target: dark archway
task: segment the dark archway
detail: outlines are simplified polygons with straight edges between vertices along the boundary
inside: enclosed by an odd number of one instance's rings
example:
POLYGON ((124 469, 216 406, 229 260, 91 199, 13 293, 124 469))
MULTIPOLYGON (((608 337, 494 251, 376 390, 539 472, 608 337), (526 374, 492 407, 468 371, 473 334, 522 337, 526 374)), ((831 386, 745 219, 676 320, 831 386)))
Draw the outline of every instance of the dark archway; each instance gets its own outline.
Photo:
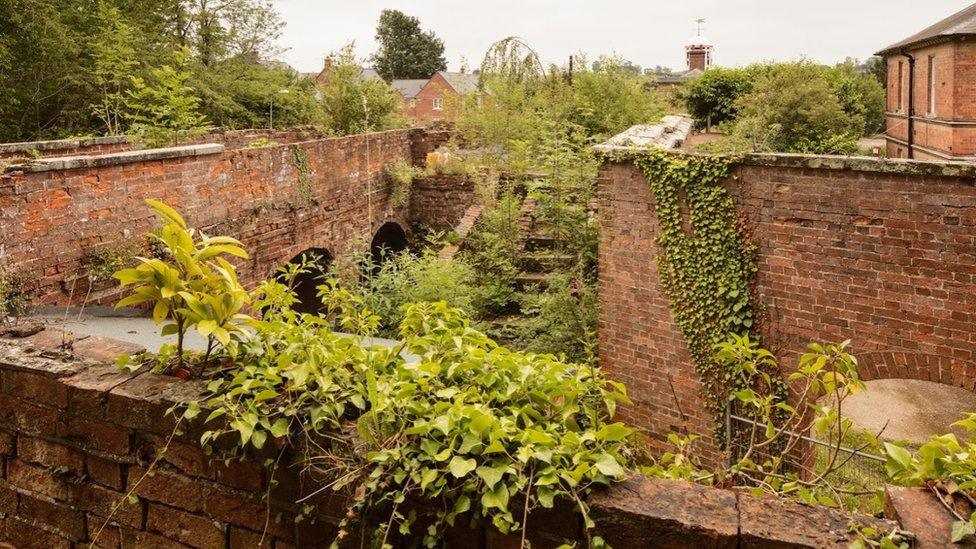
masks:
POLYGON ((371 242, 370 251, 374 268, 380 265, 384 260, 397 255, 407 250, 408 246, 407 237, 406 233, 400 225, 394 222, 387 222, 376 232, 371 242))
MULTIPOLYGON (((317 295, 316 287, 325 282, 325 276, 334 259, 332 253, 325 249, 319 248, 311 248, 299 254, 290 260, 290 264, 298 265, 305 264, 305 269, 295 277, 292 287, 299 301, 291 308, 297 312, 312 314, 320 314, 324 311, 324 307, 317 295)), ((280 281, 284 275, 278 274, 280 281)))

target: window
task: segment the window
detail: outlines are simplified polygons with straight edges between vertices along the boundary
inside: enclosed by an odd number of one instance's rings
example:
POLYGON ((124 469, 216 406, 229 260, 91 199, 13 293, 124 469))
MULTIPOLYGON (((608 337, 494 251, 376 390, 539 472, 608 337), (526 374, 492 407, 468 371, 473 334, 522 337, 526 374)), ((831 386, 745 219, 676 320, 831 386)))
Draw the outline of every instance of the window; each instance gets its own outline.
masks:
POLYGON ((415 98, 411 98, 409 101, 409 108, 413 109, 414 108, 416 107, 417 102, 415 98))
POLYGON ((899 60, 898 64, 896 85, 897 109, 899 112, 903 110, 903 62, 899 60))
POLYGON ((442 108, 442 98, 438 97, 433 99, 433 109, 436 110, 441 110, 442 108))
POLYGON ((928 61, 928 114, 934 116, 936 113, 936 91, 937 86, 936 71, 936 61, 934 56, 929 56, 928 61))

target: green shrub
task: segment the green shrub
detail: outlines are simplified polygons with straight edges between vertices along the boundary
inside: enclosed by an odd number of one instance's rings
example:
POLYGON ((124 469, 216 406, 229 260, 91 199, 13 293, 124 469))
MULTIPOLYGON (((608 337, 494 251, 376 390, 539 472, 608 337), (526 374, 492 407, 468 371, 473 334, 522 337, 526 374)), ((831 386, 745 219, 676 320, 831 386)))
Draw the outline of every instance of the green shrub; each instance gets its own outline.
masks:
POLYGON ((26 315, 30 310, 30 284, 31 278, 25 273, 14 270, 0 264, 0 324, 6 323, 9 317, 17 318, 26 315))

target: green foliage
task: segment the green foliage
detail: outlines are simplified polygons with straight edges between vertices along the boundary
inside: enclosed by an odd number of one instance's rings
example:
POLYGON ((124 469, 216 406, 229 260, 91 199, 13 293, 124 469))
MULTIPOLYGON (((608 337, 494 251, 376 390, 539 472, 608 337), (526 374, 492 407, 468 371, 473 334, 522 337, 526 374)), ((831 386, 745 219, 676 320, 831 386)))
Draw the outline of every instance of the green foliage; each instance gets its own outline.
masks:
POLYGON ((713 126, 736 120, 739 110, 738 99, 751 91, 754 81, 764 69, 761 65, 753 65, 744 69, 732 68, 711 68, 698 77, 685 84, 679 95, 690 115, 702 126, 709 120, 713 126))
POLYGON ((336 52, 332 52, 326 60, 324 71, 319 85, 322 97, 323 115, 327 126, 337 135, 347 135, 388 129, 404 125, 404 120, 398 112, 400 100, 397 92, 384 82, 374 79, 364 79, 351 44, 336 52))
POLYGON ((93 112, 103 124, 103 128, 108 135, 117 135, 122 133, 125 126, 126 100, 133 87, 131 76, 139 66, 136 53, 137 39, 137 29, 124 18, 118 8, 104 2, 98 4, 98 19, 102 22, 94 39, 92 47, 94 85, 97 89, 97 98, 91 106, 93 112))
POLYGON ((126 104, 129 111, 128 117, 133 123, 132 130, 137 139, 151 147, 178 144, 181 136, 185 137, 204 132, 207 122, 206 118, 199 112, 200 100, 194 94, 193 88, 188 84, 191 74, 187 68, 190 53, 188 49, 178 50, 174 58, 174 65, 166 65, 151 70, 149 82, 140 77, 132 77, 132 88, 128 93, 126 104))
POLYGON ((428 79, 437 72, 448 68, 444 55, 444 43, 431 31, 422 31, 418 17, 408 16, 399 10, 385 9, 380 14, 375 36, 379 49, 372 57, 373 67, 387 82, 396 79, 428 79))
POLYGON ((385 167, 385 173, 392 186, 391 203, 396 208, 403 207, 409 203, 411 187, 414 179, 422 175, 423 170, 406 161, 398 160, 398 161, 385 167))
POLYGON ((800 147, 820 151, 825 144, 854 143, 864 132, 864 117, 846 113, 837 95, 824 75, 824 69, 810 63, 797 63, 773 65, 754 82, 752 90, 738 99, 736 103, 740 114, 734 130, 749 140, 755 151, 797 151, 800 147))
MULTIPOLYGON (((399 332, 404 343, 395 348, 368 347, 330 331, 326 320, 296 314, 259 297, 258 303, 269 306, 262 320, 253 323, 255 334, 251 344, 241 346, 237 368, 210 382, 204 407, 212 410, 202 442, 210 449, 231 446, 231 456, 252 447, 263 448, 270 439, 300 449, 304 466, 325 479, 324 487, 358 494, 342 526, 345 533, 354 523, 385 512, 374 533, 375 543, 385 544, 392 530, 422 538, 425 546, 435 547, 444 526, 472 517, 484 517, 503 532, 519 531, 529 508, 553 506, 556 497, 573 501, 586 516, 585 495, 594 487, 624 479, 633 430, 611 420, 618 402, 627 402, 622 386, 607 380, 596 370, 561 362, 551 356, 510 352, 469 327, 463 314, 442 302, 405 306, 399 332), (434 502, 426 534, 413 532, 412 526, 424 516, 402 509, 410 497, 434 502), (402 349, 421 359, 410 363, 398 352, 402 349)), ((323 298, 343 327, 358 326, 360 336, 372 335, 371 313, 347 292, 323 286, 323 298)), ((259 294, 280 295, 282 290, 267 282, 259 294)))
POLYGON ((516 299, 515 280, 519 272, 518 265, 521 253, 522 233, 519 222, 521 199, 518 195, 507 193, 485 210, 467 240, 467 245, 461 257, 473 266, 475 273, 475 282, 479 290, 479 307, 483 312, 491 314, 504 312, 516 299))
POLYGON ((117 303, 117 308, 152 304, 152 317, 156 324, 164 324, 161 333, 165 336, 176 335, 175 364, 167 363, 161 365, 165 370, 174 367, 182 373, 186 367, 186 357, 183 344, 186 331, 194 327, 209 343, 201 368, 205 367, 215 343, 219 342, 232 357, 236 352, 236 340, 231 340, 231 334, 244 335, 239 324, 247 318, 238 313, 250 299, 238 282, 235 268, 222 256, 229 256, 246 259, 248 255, 237 240, 229 237, 209 237, 190 228, 176 211, 158 200, 146 199, 147 203, 164 223, 160 233, 151 235, 165 251, 165 258, 137 258, 140 264, 134 268, 120 270, 114 275, 123 287, 133 286, 131 294, 117 303))
POLYGON ((475 270, 463 259, 440 259, 432 250, 419 255, 402 253, 393 257, 386 257, 377 265, 371 253, 367 251, 353 260, 360 268, 349 274, 339 273, 342 261, 338 262, 332 273, 343 287, 358 297, 379 319, 379 334, 388 337, 396 337, 398 328, 403 316, 403 306, 408 303, 445 301, 449 306, 463 310, 467 315, 478 315, 482 292, 475 284, 476 277, 475 270))
POLYGON ((15 319, 25 315, 30 311, 30 297, 31 279, 25 272, 15 271, 4 265, 0 264, 0 325, 6 324, 11 317, 15 319))
POLYGON ((294 144, 290 147, 292 155, 292 161, 298 176, 298 199, 302 205, 312 204, 317 202, 312 183, 312 170, 308 162, 307 154, 300 144, 294 144))
POLYGON ((569 117, 573 123, 583 128, 587 136, 596 141, 602 141, 635 124, 646 123, 660 118, 665 112, 655 94, 648 89, 646 80, 637 72, 628 69, 627 61, 619 57, 602 56, 596 61, 598 69, 574 73, 572 87, 572 112, 569 117))
POLYGON ((596 345, 598 338, 598 320, 599 313, 596 283, 579 280, 564 273, 558 273, 548 276, 548 288, 542 294, 525 296, 521 301, 522 312, 529 317, 523 332, 519 335, 524 341, 524 349, 530 352, 548 352, 563 355, 569 360, 587 364, 597 364, 596 345))
POLYGON ((94 0, 81 6, 77 0, 4 0, 0 8, 0 82, 0 141, 22 141, 100 132, 115 134, 128 133, 131 124, 125 104, 136 77, 155 87, 152 71, 174 65, 173 52, 188 48, 190 54, 183 68, 191 74, 186 84, 200 100, 198 110, 212 122, 228 128, 267 126, 270 99, 282 88, 291 92, 281 99, 279 120, 284 124, 321 123, 321 112, 315 99, 314 81, 271 59, 280 51, 273 45, 283 25, 270 0, 185 1, 121 0, 94 0))
POLYGON ((661 284, 668 297, 673 318, 688 345, 701 379, 705 402, 714 413, 719 414, 725 401, 725 393, 735 380, 733 372, 719 367, 714 358, 714 348, 729 334, 753 334, 755 321, 750 284, 756 269, 755 246, 743 236, 733 201, 723 184, 729 173, 730 159, 722 157, 680 157, 664 151, 651 150, 635 159, 635 164, 643 171, 652 190, 660 232, 656 241, 662 251, 657 259, 661 284))
MULTIPOLYGON (((976 493, 976 436, 976 413, 971 413, 952 425, 966 429, 967 437, 961 441, 952 433, 934 436, 913 452, 901 444, 885 442, 883 448, 886 459, 885 468, 893 483, 905 486, 928 486, 948 502, 957 497, 971 504, 976 493)), ((953 510, 958 520, 952 525, 952 542, 971 541, 976 534, 976 512, 964 517, 953 510)))
MULTIPOLYGON (((852 61, 849 61, 826 70, 825 77, 838 98, 845 113, 854 120, 862 120, 864 126, 857 138, 863 135, 873 135, 883 130, 885 122, 886 96, 884 84, 878 81, 877 76, 859 67, 852 61)), ((887 71, 886 63, 883 70, 887 71)))
POLYGON ((136 243, 129 241, 124 241, 119 243, 98 245, 85 250, 82 260, 82 269, 86 276, 95 281, 110 280, 116 272, 128 267, 135 259, 140 250, 136 243))

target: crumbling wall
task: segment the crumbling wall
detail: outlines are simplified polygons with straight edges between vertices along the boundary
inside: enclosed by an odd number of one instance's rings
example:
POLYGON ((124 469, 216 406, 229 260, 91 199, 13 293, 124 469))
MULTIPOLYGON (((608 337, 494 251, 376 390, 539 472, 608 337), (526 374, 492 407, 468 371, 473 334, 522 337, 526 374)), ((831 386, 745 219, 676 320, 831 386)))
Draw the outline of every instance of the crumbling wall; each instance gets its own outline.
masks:
MULTIPOLYGON (((350 501, 331 491, 313 499, 320 507, 313 516, 296 523, 294 519, 301 506, 295 502, 315 489, 287 466, 293 457, 285 453, 273 488, 267 492, 268 474, 259 463, 278 454, 274 448, 245 460, 225 462, 202 453, 197 442, 202 430, 198 423, 182 424, 182 432, 174 435, 174 418, 165 412, 173 404, 199 398, 204 384, 146 373, 121 372, 110 360, 119 353, 138 350, 131 345, 95 337, 77 339, 69 359, 62 353, 60 333, 49 329, 26 340, 0 340, 0 542, 9 541, 21 549, 157 547, 250 548, 324 547, 331 542, 350 501), (131 490, 137 498, 113 511, 131 490), (154 462, 152 477, 143 475, 154 462)), ((597 525, 595 532, 617 548, 742 547, 847 547, 849 516, 835 511, 681 482, 636 477, 591 499, 591 514, 597 525)), ((553 548, 565 542, 583 542, 581 516, 562 503, 553 510, 538 509, 529 514, 528 540, 537 548, 553 548)), ((520 532, 507 536, 482 523, 459 519, 456 526, 441 533, 451 546, 493 549, 519 547, 520 532)), ((859 521, 890 529, 891 525, 863 517, 859 521)), ((352 531, 348 547, 358 546, 352 531)))
MULTIPOLYGON (((737 164, 727 185, 759 249, 757 285, 762 310, 764 343, 776 352, 788 370, 795 363, 796 355, 808 342, 852 340, 851 351, 859 357, 859 370, 864 378, 905 378, 929 380, 974 390, 976 383, 976 215, 976 165, 928 163, 793 155, 754 155, 737 164)), ((627 384, 635 404, 624 412, 662 447, 670 431, 706 434, 705 445, 717 460, 717 449, 709 438, 715 425, 700 396, 700 382, 683 337, 677 330, 659 280, 656 263, 658 227, 652 195, 641 171, 628 159, 606 162, 598 179, 602 233, 600 238, 601 364, 614 377, 627 384)))
MULTIPOLYGON (((443 135, 426 136, 423 130, 399 130, 254 148, 229 149, 218 143, 70 158, 47 158, 29 165, 9 168, 0 178, 0 261, 35 278, 37 302, 48 304, 80 303, 89 290, 83 263, 90 249, 129 244, 145 247, 145 234, 158 225, 143 200, 147 198, 161 199, 185 214, 189 224, 211 234, 229 235, 241 239, 253 258, 239 265, 242 282, 250 285, 268 276, 287 261, 310 248, 323 248, 337 255, 354 236, 371 234, 388 220, 409 226, 408 207, 393 207, 383 168, 398 161, 416 162, 446 139, 443 135)), ((110 303, 119 297, 114 284, 109 283, 89 296, 92 303, 110 303)))

